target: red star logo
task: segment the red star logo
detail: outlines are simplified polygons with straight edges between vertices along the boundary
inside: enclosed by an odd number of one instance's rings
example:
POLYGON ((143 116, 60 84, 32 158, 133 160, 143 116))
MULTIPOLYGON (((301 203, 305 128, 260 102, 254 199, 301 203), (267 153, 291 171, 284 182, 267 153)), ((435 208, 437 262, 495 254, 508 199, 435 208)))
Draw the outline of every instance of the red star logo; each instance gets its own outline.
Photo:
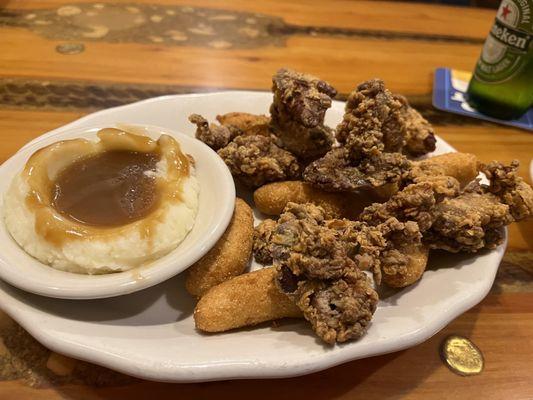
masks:
POLYGON ((511 13, 511 9, 506 5, 505 5, 502 10, 502 15, 503 19, 508 19, 505 17, 511 13))

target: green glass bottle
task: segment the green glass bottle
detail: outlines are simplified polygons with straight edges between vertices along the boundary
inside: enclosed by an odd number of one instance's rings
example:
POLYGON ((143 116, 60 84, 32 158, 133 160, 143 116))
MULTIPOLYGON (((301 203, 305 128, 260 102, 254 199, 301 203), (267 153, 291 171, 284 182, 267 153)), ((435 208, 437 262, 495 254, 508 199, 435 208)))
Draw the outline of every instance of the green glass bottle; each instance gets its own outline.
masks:
POLYGON ((468 103, 480 112, 497 118, 506 119, 518 118, 528 110, 533 104, 533 0, 503 0, 499 8, 492 28, 486 40, 480 57, 468 88, 467 95, 468 103))

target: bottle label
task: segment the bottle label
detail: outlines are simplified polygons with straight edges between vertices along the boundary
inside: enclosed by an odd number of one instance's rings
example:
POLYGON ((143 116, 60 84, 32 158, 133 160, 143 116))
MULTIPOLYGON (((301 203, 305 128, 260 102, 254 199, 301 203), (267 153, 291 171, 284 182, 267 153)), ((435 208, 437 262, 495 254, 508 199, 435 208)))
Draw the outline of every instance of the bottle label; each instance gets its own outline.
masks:
POLYGON ((490 83, 499 83, 508 80, 514 76, 520 71, 527 61, 528 51, 532 38, 532 19, 531 0, 503 0, 498 10, 494 24, 485 42, 481 56, 476 66, 475 75, 478 80, 490 83))

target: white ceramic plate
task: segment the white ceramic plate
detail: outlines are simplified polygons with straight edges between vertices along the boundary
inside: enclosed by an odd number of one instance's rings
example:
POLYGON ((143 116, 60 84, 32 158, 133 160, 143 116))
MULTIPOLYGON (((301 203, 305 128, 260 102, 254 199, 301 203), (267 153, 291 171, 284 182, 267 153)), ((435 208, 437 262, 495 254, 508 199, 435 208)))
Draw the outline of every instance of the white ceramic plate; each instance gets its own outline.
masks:
MULTIPOLYGON (((180 144, 183 151, 193 156, 195 160, 197 178, 200 185, 199 205, 196 220, 193 228, 177 248, 165 256, 142 267, 119 273, 91 276, 60 271, 43 264, 23 251, 11 237, 2 220, 0 224, 0 278, 9 283, 32 293, 60 298, 80 299, 99 298, 127 294, 152 286, 168 279, 189 267, 207 252, 224 232, 233 214, 235 195, 235 188, 232 176, 225 164, 215 152, 203 143, 189 136, 172 130, 145 125, 136 128, 145 135, 156 139, 164 133, 174 136, 180 144)), ((96 133, 100 128, 114 126, 116 122, 125 122, 118 119, 113 123, 92 119, 92 128, 76 122, 44 135, 22 149, 0 167, 0 210, 2 209, 3 198, 15 174, 22 170, 28 158, 37 150, 56 141, 81 137, 96 140, 96 133)))
MULTIPOLYGON (((185 292, 182 274, 151 288, 132 294, 109 299, 78 301, 46 298, 27 293, 0 281, 0 306, 44 345, 57 352, 105 366, 138 377, 161 381, 184 382, 247 378, 289 377, 313 372, 352 360, 400 350, 418 344, 435 334, 453 319, 479 302, 489 292, 505 248, 503 244, 498 249, 473 255, 432 254, 427 271, 420 282, 404 290, 383 293, 370 329, 361 340, 333 347, 323 346, 304 321, 287 321, 276 327, 269 324, 228 333, 205 335, 195 331, 192 315, 195 301, 185 292)), ((239 110, 254 113, 267 113, 272 94, 249 92, 226 92, 210 94, 162 97, 99 112, 78 120, 68 127, 83 127, 92 124, 108 124, 118 121, 158 125, 193 135, 194 128, 186 119, 191 112, 200 113, 212 120, 216 114, 239 110)), ((336 101, 327 115, 328 124, 335 125, 342 116, 343 104, 336 101)), ((437 153, 454 151, 449 145, 439 139, 437 153)))

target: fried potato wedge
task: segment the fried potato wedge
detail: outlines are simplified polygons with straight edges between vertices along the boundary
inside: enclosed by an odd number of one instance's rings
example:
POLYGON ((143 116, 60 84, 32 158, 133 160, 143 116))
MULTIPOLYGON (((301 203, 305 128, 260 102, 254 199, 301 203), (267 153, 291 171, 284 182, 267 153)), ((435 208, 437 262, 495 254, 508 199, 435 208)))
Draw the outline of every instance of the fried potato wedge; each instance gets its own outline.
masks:
POLYGON ((212 288, 199 301, 194 312, 194 318, 197 329, 206 332, 222 332, 237 328, 254 325, 267 321, 288 317, 302 317, 302 313, 292 300, 278 290, 275 280, 277 273, 275 267, 269 267, 235 277, 212 288))
POLYGON ((232 219, 225 232, 212 249, 203 257, 189 268, 186 283, 186 288, 189 293, 195 296, 200 297, 206 293, 209 289, 227 280, 243 273, 249 263, 251 256, 253 241, 253 212, 243 199, 236 198, 235 209, 232 219))
POLYGON ((310 184, 302 181, 285 181, 271 183, 258 188, 254 193, 254 201, 258 210, 267 215, 280 215, 287 204, 290 202, 301 204, 306 203, 311 203, 320 206, 333 218, 356 218, 365 207, 375 201, 374 197, 363 192, 360 194, 336 193, 332 193, 321 190, 314 187, 310 184))
POLYGON ((454 152, 456 153, 448 153, 436 156, 416 162, 417 165, 425 172, 431 174, 452 176, 458 180, 462 188, 470 182, 478 175, 479 169, 479 163, 477 158, 474 154, 454 152))

